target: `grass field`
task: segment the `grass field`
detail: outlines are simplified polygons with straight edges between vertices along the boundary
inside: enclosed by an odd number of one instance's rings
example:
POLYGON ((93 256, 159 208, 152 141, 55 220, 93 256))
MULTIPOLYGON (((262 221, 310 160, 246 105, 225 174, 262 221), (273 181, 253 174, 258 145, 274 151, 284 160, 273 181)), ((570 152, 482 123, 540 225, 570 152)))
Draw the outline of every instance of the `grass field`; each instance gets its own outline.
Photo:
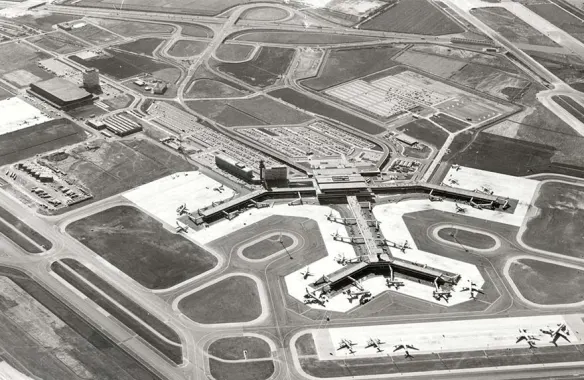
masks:
POLYGON ((584 29, 583 20, 570 13, 553 3, 540 3, 538 4, 528 4, 526 5, 529 9, 579 40, 579 41, 584 42, 584 29))
POLYGON ((411 51, 407 51, 394 58, 394 60, 403 64, 414 67, 418 69, 444 78, 448 78, 452 75, 457 72, 465 66, 466 66, 466 62, 452 59, 436 55, 426 54, 419 52, 411 51))
POLYGON ((102 73, 119 80, 139 75, 143 73, 149 73, 156 77, 161 76, 165 78, 158 78, 174 84, 180 77, 180 70, 166 63, 160 62, 148 57, 133 54, 110 49, 106 49, 106 54, 88 60, 82 59, 74 55, 69 57, 72 60, 87 67, 92 67, 98 69, 102 73))
POLYGON ((253 45, 236 44, 232 43, 230 44, 223 44, 218 47, 215 53, 216 57, 221 60, 228 61, 241 61, 245 60, 249 58, 254 49, 253 45))
POLYGON ((512 42, 545 46, 558 46, 555 42, 510 12, 503 8, 493 7, 477 8, 471 10, 471 13, 480 20, 512 42))
POLYGON ((567 111, 581 122, 584 122, 584 107, 569 96, 553 96, 552 99, 555 102, 567 111))
POLYGON ((385 46, 381 47, 371 47, 347 49, 336 49, 332 50, 326 55, 317 77, 301 81, 302 85, 314 90, 322 90, 350 80, 362 77, 397 65, 398 63, 391 60, 401 49, 401 46, 385 46))
POLYGON ((253 336, 235 336, 233 337, 221 338, 211 343, 207 350, 209 354, 223 360, 239 360, 246 359, 271 358, 271 349, 268 343, 263 339, 253 336), (247 352, 245 356, 242 354, 245 349, 247 352))
POLYGON ((14 96, 14 94, 6 89, 4 87, 0 86, 0 100, 3 100, 14 96))
POLYGON ((181 158, 146 140, 136 139, 120 142, 99 140, 93 141, 92 145, 100 147, 95 151, 88 151, 84 146, 75 148, 68 152, 66 156, 57 161, 51 157, 47 157, 53 166, 67 173, 70 179, 85 186, 92 192, 94 201, 108 197, 133 188, 179 171, 189 171, 197 168, 181 158))
POLYGON ((159 377, 155 375, 103 334, 100 329, 96 328, 24 273, 14 269, 0 268, 1 277, 0 282, 1 303, 0 314, 0 338, 3 343, 2 357, 25 374, 34 378, 40 378, 48 380, 77 380, 81 378, 108 380, 159 380, 159 377))
POLYGON ((220 98, 237 97, 247 95, 248 91, 243 91, 233 87, 219 80, 205 79, 200 79, 195 81, 189 89, 187 96, 190 98, 220 98))
POLYGON ((68 32, 75 36, 92 44, 99 45, 106 43, 114 42, 120 38, 116 35, 104 29, 91 24, 86 24, 84 27, 72 29, 72 30, 68 32))
POLYGON ((60 54, 68 54, 85 48, 90 45, 72 37, 65 33, 60 31, 49 33, 39 36, 31 37, 28 41, 44 49, 60 54))
POLYGON ((494 239, 487 235, 475 232, 454 228, 443 228, 438 231, 438 236, 445 240, 458 244, 461 244, 468 248, 487 249, 494 247, 496 243, 494 239))
POLYGON ((577 86, 582 86, 582 76, 581 74, 584 69, 584 61, 578 56, 570 54, 552 54, 540 51, 530 50, 525 50, 525 52, 553 74, 569 85, 578 90, 577 86))
POLYGON ((456 132, 466 128, 471 124, 467 123, 454 118, 448 115, 442 113, 438 113, 429 119, 441 126, 450 132, 456 132))
POLYGON ((543 183, 534 205, 539 209, 538 215, 527 222, 527 227, 523 235, 524 242, 532 247, 553 252, 564 255, 580 258, 584 257, 584 243, 580 227, 584 221, 584 188, 573 185, 556 182, 543 183))
POLYGON ((317 355, 317 351, 313 337, 311 333, 306 334, 302 335, 296 340, 295 347, 297 352, 299 356, 312 355, 317 355))
POLYGON ((290 88, 282 88, 269 93, 270 95, 283 100, 301 109, 318 114, 333 119, 369 134, 378 134, 386 131, 381 126, 338 108, 315 99, 290 88))
POLYGON ((125 206, 117 206, 72 223, 67 228, 67 232, 116 267, 143 286, 149 289, 166 289, 212 269, 217 263, 217 259, 205 250, 178 234, 173 233, 164 228, 160 222, 133 207, 125 206))
POLYGON ((467 86, 476 90, 482 92, 508 100, 512 100, 528 86, 532 83, 525 78, 515 75, 487 66, 475 64, 468 64, 463 69, 452 75, 449 79, 457 83, 467 86))
POLYGON ((262 88, 275 84, 286 71, 292 60, 295 53, 294 49, 281 48, 275 47, 262 47, 254 58, 250 61, 239 63, 219 63, 216 65, 219 70, 251 85, 262 88))
POLYGON ((34 244, 27 239, 9 226, 9 224, 0 219, 0 234, 14 243, 27 252, 33 254, 38 254, 43 252, 43 250, 39 248, 34 244))
POLYGON ((168 50, 168 54, 175 57, 188 57, 198 55, 202 53, 208 44, 202 41, 186 40, 179 40, 168 50))
POLYGON ((288 31, 284 32, 280 31, 263 30, 265 31, 242 32, 236 33, 229 37, 235 40, 260 43, 281 44, 300 45, 329 45, 347 43, 367 42, 377 40, 377 38, 373 37, 327 33, 301 32, 288 31))
POLYGON ((84 141, 88 137, 88 133, 82 128, 67 119, 58 119, 44 123, 3 135, 0 141, 0 165, 3 165, 19 161, 45 152, 62 148, 77 143, 84 141))
POLYGON ((210 100, 188 101, 187 104, 193 110, 228 127, 239 126, 262 125, 277 125, 298 124, 312 120, 310 116, 302 112, 264 96, 258 96, 250 99, 232 100, 210 100))
POLYGON ((275 235, 260 241, 246 248, 242 251, 242 255, 247 258, 256 260, 265 258, 275 253, 283 250, 291 246, 294 242, 292 238, 288 236, 284 235, 281 236, 281 241, 279 236, 275 235))
POLYGON ((205 26, 196 24, 186 23, 180 23, 174 23, 181 26, 181 35, 189 37, 193 37, 212 38, 214 34, 212 30, 205 26))
POLYGON ((398 3, 379 15, 361 25, 362 29, 376 30, 392 32, 432 35, 441 35, 459 33, 466 31, 459 24, 452 20, 435 6, 426 0, 400 0, 398 3))
POLYGON ((51 265, 51 269, 59 276, 98 305, 149 344, 163 355, 179 366, 182 362, 182 348, 180 345, 180 337, 159 320, 149 315, 147 311, 131 301, 119 292, 89 271, 84 266, 73 260, 68 260, 75 263, 91 275, 92 275, 101 282, 89 284, 77 276, 74 270, 67 265, 61 262, 55 262, 51 265), (155 325, 150 325, 147 321, 142 319, 138 321, 129 313, 114 302, 103 296, 99 291, 102 291, 124 306, 128 308, 132 313, 139 312, 136 316, 141 315, 148 315, 150 320, 155 320, 155 325), (172 340, 179 345, 169 343, 157 335, 157 333, 164 336, 163 332, 172 333, 172 340), (156 333, 147 328, 145 324, 156 330, 156 333), (160 327, 164 328, 162 332, 158 331, 155 327, 160 327), (105 290, 99 285, 106 286, 105 290))
POLYGON ((424 119, 419 119, 406 124, 397 128, 400 131, 411 137, 429 144, 439 149, 445 142, 448 136, 446 132, 437 127, 429 121, 424 119))
POLYGON ((143 38, 127 43, 116 45, 115 48, 127 51, 132 53, 141 54, 152 56, 154 51, 163 41, 162 39, 158 38, 143 38))
POLYGON ((534 259, 521 259, 512 263, 509 269, 509 274, 515 284, 522 295, 529 301, 539 304, 549 305, 580 302, 584 300, 584 270, 564 266, 534 259))
POLYGON ((274 372, 274 364, 272 360, 268 360, 248 362, 226 362, 220 361, 210 358, 209 361, 210 372, 215 380, 267 380, 274 372))
POLYGON ((90 18, 91 22, 108 30, 117 34, 127 37, 134 37, 146 34, 168 34, 173 32, 175 28, 171 25, 155 23, 139 22, 127 20, 106 19, 90 18))
POLYGON ((288 12, 282 9, 273 7, 260 6, 260 7, 253 8, 246 11, 242 14, 241 19, 245 20, 262 21, 275 21, 283 19, 289 16, 288 12))
POLYGON ((52 243, 43 236, 36 231, 14 215, 4 208, 0 206, 0 217, 1 219, 15 228, 29 239, 37 244, 47 250, 51 249, 52 243))
POLYGON ((256 282, 251 278, 244 276, 231 276, 204 288, 181 299, 178 305, 179 310, 192 320, 198 323, 207 324, 236 323, 249 322, 261 317, 262 309, 256 282))

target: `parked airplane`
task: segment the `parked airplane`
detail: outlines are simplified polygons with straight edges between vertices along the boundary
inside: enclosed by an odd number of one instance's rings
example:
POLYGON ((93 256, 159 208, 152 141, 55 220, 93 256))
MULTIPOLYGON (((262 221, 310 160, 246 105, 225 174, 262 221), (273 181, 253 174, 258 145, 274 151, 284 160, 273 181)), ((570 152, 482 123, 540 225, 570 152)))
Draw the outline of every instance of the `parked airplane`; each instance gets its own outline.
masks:
POLYGON ((459 205, 457 204, 459 203, 455 203, 456 211, 456 213, 466 213, 467 209, 466 208, 459 205))
POLYGON ((181 223, 178 221, 176 221, 177 226, 175 228, 177 233, 184 232, 188 232, 189 226, 183 223, 181 223))
POLYGON ((349 351, 349 353, 354 354, 355 352, 352 347, 356 345, 356 343, 353 343, 351 340, 342 338, 341 341, 337 350, 340 350, 345 349, 349 351))
POLYGON ((305 272, 300 272, 300 273, 303 277, 304 281, 305 280, 309 277, 314 275, 310 272, 309 267, 306 267, 306 268, 305 272))
POLYGON ((402 344, 400 345, 398 345, 394 346, 394 348, 393 352, 395 352, 399 350, 405 350, 405 356, 406 360, 408 358, 413 359, 413 357, 409 352, 410 349, 416 350, 420 350, 412 345, 405 344, 407 345, 402 344))
POLYGON ((357 291, 355 292, 350 289, 348 289, 345 293, 350 304, 354 300, 355 300, 359 299, 361 303, 361 301, 364 297, 366 298, 371 297, 371 293, 368 291, 357 291))
POLYGON ((335 261, 339 264, 343 266, 347 265, 348 264, 355 264, 361 262, 361 257, 357 257, 349 259, 346 258, 344 254, 341 256, 342 255, 338 255, 335 257, 335 261))
POLYGON ((396 281, 394 277, 394 272, 392 267, 390 266, 389 265, 390 273, 390 277, 386 279, 386 283, 387 287, 391 289, 393 287, 397 290, 399 290, 400 287, 405 286, 404 282, 402 281, 396 281))
POLYGON ((186 206, 186 203, 178 207, 176 211, 179 216, 183 215, 184 214, 189 213, 189 212, 186 206))
POLYGON ((528 343, 530 349, 534 349, 538 347, 536 347, 536 342, 534 342, 540 339, 536 337, 528 334, 526 329, 519 329, 520 335, 517 337, 516 344, 520 342, 525 341, 528 343))
POLYGON ((219 191, 217 192, 222 193, 224 189, 224 185, 222 183, 220 186, 213 188, 214 191, 219 191))
POLYGON ((481 289, 476 286, 476 283, 469 281, 469 285, 468 287, 464 287, 460 290, 463 291, 470 291, 470 298, 472 299, 476 299, 478 293, 479 294, 484 294, 484 293, 481 289))
POLYGON ((380 353, 384 351, 381 347, 381 345, 385 344, 387 342, 382 342, 380 339, 376 338, 370 338, 368 341, 366 346, 364 347, 367 348, 373 347, 374 348, 380 353))
POLYGON ((569 342, 568 335, 569 337, 570 333, 566 325, 566 324, 561 323, 563 324, 558 324, 559 327, 555 330, 550 329, 544 330, 545 329, 540 329, 541 332, 548 335, 553 339, 550 343, 552 343, 557 346, 557 339, 562 338, 569 342))
POLYGON ((437 277, 434 281, 434 285, 435 289, 433 292, 433 296, 437 301, 444 300, 448 303, 448 302, 452 295, 450 290, 442 290, 438 284, 438 279, 441 277, 437 277))
POLYGON ((312 293, 307 287, 306 289, 306 293, 304 296, 305 300, 304 302, 305 304, 314 303, 319 305, 323 307, 325 307, 326 298, 324 296, 320 297, 318 297, 314 291, 312 293))

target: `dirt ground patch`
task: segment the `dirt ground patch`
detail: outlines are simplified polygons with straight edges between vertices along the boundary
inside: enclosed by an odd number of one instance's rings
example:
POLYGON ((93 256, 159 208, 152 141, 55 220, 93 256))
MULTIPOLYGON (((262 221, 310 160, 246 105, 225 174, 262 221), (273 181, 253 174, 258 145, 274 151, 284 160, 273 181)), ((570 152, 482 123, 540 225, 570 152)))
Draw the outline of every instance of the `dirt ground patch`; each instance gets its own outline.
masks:
POLYGON ((267 7, 258 7, 250 9, 246 11, 242 14, 241 19, 247 20, 260 21, 275 21, 283 19, 288 17, 288 12, 280 8, 271 7, 267 7))
POLYGON ((250 45, 238 44, 231 44, 223 44, 218 47, 215 53, 218 59, 226 61, 243 61, 249 58, 254 49, 254 47, 250 45))
POLYGON ((252 60, 240 63, 219 63, 215 65, 219 70, 253 86, 256 86, 261 88, 274 85, 287 70, 295 54, 295 50, 291 49, 275 47, 261 47, 257 54, 252 60))
POLYGON ((398 65, 398 63, 391 60, 404 46, 384 46, 382 47, 371 47, 352 49, 335 49, 330 51, 326 56, 317 77, 301 81, 302 85, 314 90, 322 90, 344 82, 352 80, 398 65))
POLYGON ((2 357, 25 374, 33 378, 68 380, 76 380, 80 378, 108 380, 161 380, 97 329, 92 326, 83 318, 22 272, 7 268, 0 268, 0 337, 6 346, 2 357))
POLYGON ((270 378, 274 372, 275 368, 272 360, 268 360, 249 362, 225 362, 210 358, 209 361, 210 372, 214 379, 219 380, 230 380, 234 379, 241 380, 264 380, 270 378))
POLYGON ((100 19, 90 18, 91 22, 120 35, 127 37, 134 37, 146 34, 163 34, 172 33, 175 28, 171 25, 155 23, 139 22, 126 20, 104 19, 100 19))
POLYGON ((0 140, 0 165, 3 165, 15 162, 40 154, 53 150, 84 141, 89 135, 85 130, 67 119, 57 119, 31 127, 19 130, 2 136, 0 140))
POLYGON ((114 46, 116 48, 127 51, 132 53, 141 54, 152 56, 154 51, 163 41, 162 39, 158 38, 143 38, 127 43, 114 46))
POLYGON ((183 159, 146 140, 140 139, 122 141, 114 141, 96 140, 91 144, 100 148, 91 152, 83 146, 75 148, 68 152, 65 158, 59 156, 59 160, 50 156, 46 158, 53 166, 66 173, 70 179, 87 187, 94 196, 93 201, 105 198, 147 183, 176 172, 193 170, 197 168, 188 163, 183 159))
POLYGON ((223 98, 244 96, 249 93, 237 89, 219 80, 205 79, 199 79, 193 83, 187 94, 189 98, 223 98))
POLYGON ((449 78, 451 80, 457 83, 467 86, 476 90, 482 92, 508 100, 512 100, 532 83, 528 80, 494 68, 486 66, 474 64, 469 64, 449 78))
POLYGON ((396 61, 416 68, 423 71, 442 77, 447 78, 457 72, 467 64, 464 62, 435 55, 425 54, 420 52, 410 51, 406 51, 393 59, 396 61))
POLYGON ((180 70, 168 64, 147 57, 110 49, 106 49, 104 54, 97 57, 86 60, 73 55, 68 58, 87 67, 92 67, 98 69, 102 73, 119 80, 139 75, 143 73, 149 73, 155 76, 164 71, 168 71, 169 75, 165 75, 165 78, 158 78, 174 84, 180 76, 180 70))
POLYGON ((584 257, 584 243, 580 227, 584 222, 584 187, 556 182, 547 182, 542 185, 534 205, 539 209, 538 215, 527 222, 527 227, 523 235, 524 242, 532 247, 549 251, 568 256, 580 258, 584 257))
POLYGON ((282 44, 299 45, 323 45, 375 41, 378 38, 363 36, 347 35, 320 33, 287 31, 283 32, 279 31, 264 30, 260 31, 237 33, 229 37, 237 41, 244 41, 260 43, 282 44))
POLYGON ((368 21, 361 25, 361 29, 378 30, 392 32, 432 35, 439 35, 461 33, 465 31, 460 25, 451 19, 444 13, 435 6, 426 0, 401 0, 395 5, 368 21))
POLYGON ((445 240, 471 248, 484 249, 488 249, 494 247, 496 243, 494 239, 490 236, 476 232, 469 231, 455 228, 443 228, 438 231, 438 236, 445 240))
POLYGON ((212 269, 217 263, 217 259, 203 248, 193 243, 179 234, 173 233, 164 228, 160 222, 134 207, 124 206, 117 206, 98 213, 77 221, 67 226, 67 232, 89 248, 143 286, 149 289, 166 289, 212 269))
POLYGON ((178 308, 189 318, 197 323, 208 324, 234 323, 249 322, 258 318, 262 312, 262 308, 259 296, 259 291, 256 282, 251 278, 244 276, 231 276, 185 297, 178 304, 178 308))
POLYGON ((384 132, 385 129, 374 123, 339 108, 317 100, 290 88, 282 88, 269 93, 270 95, 281 99, 301 109, 331 118, 348 125, 356 129, 369 134, 378 134, 384 132))
POLYGON ((264 96, 259 96, 250 99, 218 100, 207 100, 191 101, 187 102, 188 106, 200 113, 228 127, 237 126, 264 125, 268 124, 281 125, 299 124, 313 119, 307 114, 264 96))
POLYGON ((65 33, 60 31, 55 32, 33 37, 29 39, 30 42, 44 49, 60 54, 68 54, 85 48, 90 45, 72 37, 65 33))
POLYGON ((198 55, 202 53, 206 47, 207 47, 208 43, 203 41, 185 40, 179 40, 168 50, 168 54, 175 57, 188 57, 198 55))
POLYGON ((90 43, 98 45, 115 41, 119 39, 118 36, 104 29, 91 24, 86 24, 85 26, 78 28, 72 29, 69 33, 90 43))
POLYGON ((212 38, 214 34, 212 30, 205 26, 196 24, 186 23, 174 23, 182 27, 181 34, 184 36, 191 37, 212 38))
POLYGON ((456 132, 463 129, 471 125, 467 123, 454 118, 442 113, 438 113, 429 119, 441 126, 450 132, 456 132))
POLYGON ((288 248, 292 245, 294 241, 291 237, 284 235, 281 236, 281 241, 278 235, 268 238, 264 239, 246 248, 242 251, 242 255, 247 258, 256 260, 265 258, 271 255, 288 248))
POLYGON ((46 14, 46 13, 40 17, 36 17, 36 15, 27 15, 11 19, 11 21, 26 25, 35 28, 39 29, 46 32, 53 30, 53 26, 60 23, 73 21, 81 18, 77 15, 70 15, 66 14, 56 13, 46 14))
POLYGON ((207 352, 215 357, 226 360, 256 359, 261 358, 271 358, 271 349, 269 344, 264 340, 260 338, 252 336, 245 336, 237 337, 238 336, 218 339, 210 344, 207 352), (244 358, 243 351, 247 350, 247 354, 244 358))
POLYGON ((568 267, 534 259, 522 259, 512 263, 509 269, 509 274, 521 294, 528 300, 534 303, 548 305, 580 302, 584 300, 584 270, 568 267))
POLYGON ((439 149, 445 142, 448 137, 447 133, 439 128, 429 121, 423 119, 419 119, 406 124, 397 128, 401 132, 413 138, 427 143, 439 149))
POLYGON ((511 42, 545 46, 552 46, 557 47, 558 45, 549 38, 504 8, 492 7, 476 8, 471 10, 471 14, 501 34, 511 42))

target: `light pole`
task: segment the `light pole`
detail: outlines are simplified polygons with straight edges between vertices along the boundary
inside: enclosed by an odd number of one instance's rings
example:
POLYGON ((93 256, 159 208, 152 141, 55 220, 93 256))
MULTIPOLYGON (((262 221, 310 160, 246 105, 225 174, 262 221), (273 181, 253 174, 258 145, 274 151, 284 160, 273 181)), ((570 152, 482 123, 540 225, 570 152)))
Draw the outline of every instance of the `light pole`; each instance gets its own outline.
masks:
POLYGON ((465 252, 469 252, 469 250, 461 243, 460 243, 456 237, 454 232, 451 232, 449 235, 454 239, 456 243, 457 243, 463 248, 465 252))

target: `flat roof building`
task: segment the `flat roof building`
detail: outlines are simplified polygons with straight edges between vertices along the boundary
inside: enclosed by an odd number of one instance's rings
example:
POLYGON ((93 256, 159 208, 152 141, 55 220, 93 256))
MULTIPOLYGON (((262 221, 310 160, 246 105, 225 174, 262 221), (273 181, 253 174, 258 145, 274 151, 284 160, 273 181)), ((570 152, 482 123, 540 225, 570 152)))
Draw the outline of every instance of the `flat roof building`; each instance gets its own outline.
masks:
POLYGON ((221 154, 215 156, 215 162, 218 167, 238 177, 248 181, 253 181, 253 170, 242 163, 226 155, 221 154))
POLYGON ((77 85, 69 81, 62 78, 57 77, 48 80, 31 84, 29 92, 60 109, 70 109, 82 105, 87 104, 93 101, 93 95, 77 85))

